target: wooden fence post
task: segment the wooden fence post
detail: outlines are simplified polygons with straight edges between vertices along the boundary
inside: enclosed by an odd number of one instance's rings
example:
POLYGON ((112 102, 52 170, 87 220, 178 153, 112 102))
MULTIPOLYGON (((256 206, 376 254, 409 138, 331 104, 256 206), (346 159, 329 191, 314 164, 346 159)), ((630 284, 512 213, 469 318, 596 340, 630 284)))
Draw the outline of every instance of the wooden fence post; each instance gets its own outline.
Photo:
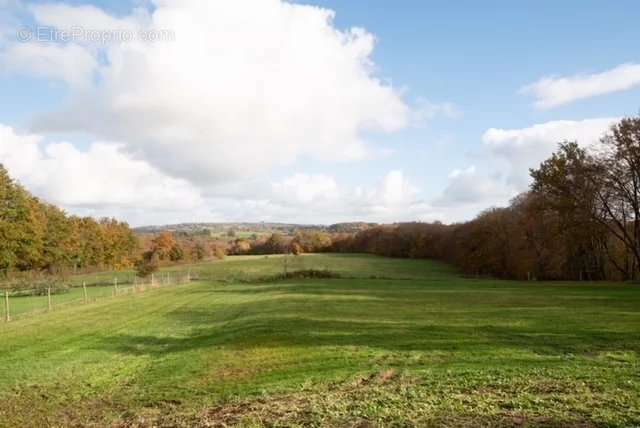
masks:
POLYGON ((51 292, 51 287, 49 287, 47 288, 48 306, 48 310, 51 311, 52 311, 52 307, 51 292))
POLYGON ((287 274, 287 262, 289 261, 289 257, 288 259, 287 254, 285 254, 284 257, 284 275, 286 278, 287 274))
POLYGON ((154 275, 153 273, 151 274, 150 287, 153 288, 154 284, 154 275))
POLYGON ((117 296, 118 294, 118 281, 117 277, 114 277, 114 296, 117 296))
POLYGON ((85 304, 88 303, 88 298, 86 286, 86 281, 83 281, 82 287, 83 287, 84 302, 85 304))
POLYGON ((5 289, 5 320, 6 322, 10 322, 11 320, 9 302, 9 293, 8 289, 5 289))

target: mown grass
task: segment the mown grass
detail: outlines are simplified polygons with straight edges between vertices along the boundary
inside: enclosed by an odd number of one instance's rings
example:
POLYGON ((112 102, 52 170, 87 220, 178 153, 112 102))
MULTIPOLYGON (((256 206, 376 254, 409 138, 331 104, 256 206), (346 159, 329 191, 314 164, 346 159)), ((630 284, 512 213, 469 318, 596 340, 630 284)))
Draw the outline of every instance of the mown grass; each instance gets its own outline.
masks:
POLYGON ((629 426, 640 425, 640 287, 621 284, 579 283, 544 283, 464 279, 437 262, 410 260, 396 260, 365 256, 313 255, 297 260, 305 269, 328 269, 344 277, 333 279, 291 279, 273 283, 235 283, 228 279, 243 276, 278 274, 282 261, 274 257, 241 258, 200 266, 201 273, 227 281, 202 280, 189 285, 155 290, 23 319, 0 326, 0 425, 13 426, 117 425, 122 426, 512 426, 629 426))
MULTIPOLYGON (((329 270, 345 277, 356 278, 381 278, 410 279, 427 278, 433 280, 449 280, 455 273, 450 266, 438 262, 423 260, 401 260, 356 254, 307 254, 303 256, 288 256, 286 264, 289 271, 310 269, 329 270)), ((269 255, 267 256, 235 256, 229 257, 222 261, 218 261, 175 266, 162 270, 190 270, 204 279, 219 280, 245 279, 250 280, 281 274, 284 269, 283 255, 269 255)))
MULTIPOLYGON (((48 298, 46 294, 40 295, 24 295, 10 297, 10 313, 13 318, 28 316, 35 316, 41 313, 49 310, 49 305, 48 298)), ((57 310, 64 308, 70 305, 79 305, 84 303, 84 292, 82 288, 75 287, 51 295, 52 307, 57 310)), ((87 288, 87 300, 90 301, 111 297, 114 289, 113 286, 93 286, 87 288)), ((2 301, 0 315, 4 320, 5 314, 5 310, 4 301, 2 301)))
MULTIPOLYGON (((421 260, 405 260, 400 264, 394 259, 377 258, 376 263, 372 263, 371 258, 363 255, 351 254, 308 254, 299 257, 293 256, 287 256, 287 266, 289 270, 320 269, 330 270, 346 276, 353 276, 362 278, 375 277, 385 277, 413 279, 428 277, 432 279, 440 277, 448 280, 453 272, 451 268, 445 265, 421 260)), ((252 279, 283 273, 284 267, 283 255, 267 255, 253 256, 231 256, 223 260, 207 261, 189 264, 180 264, 162 268, 160 272, 182 272, 189 270, 205 279, 217 280, 252 279)), ((112 285, 115 278, 121 283, 131 283, 135 275, 135 270, 109 271, 74 275, 67 279, 68 283, 81 287, 82 283, 112 285)))
MULTIPOLYGON (((401 265, 391 259, 380 259, 374 265, 368 257, 355 255, 311 254, 300 257, 287 256, 286 267, 289 274, 316 270, 351 278, 371 277, 376 278, 410 278, 429 277, 434 280, 439 274, 447 278, 451 275, 451 270, 445 265, 420 261, 406 261, 401 265)), ((191 264, 181 264, 165 267, 155 274, 156 283, 163 283, 165 273, 191 272, 193 277, 205 280, 243 283, 261 281, 269 282, 281 279, 285 269, 285 261, 283 255, 269 255, 267 256, 232 256, 223 261, 218 260, 191 264)), ((72 287, 52 294, 52 305, 54 309, 85 303, 82 283, 87 283, 87 295, 89 301, 111 297, 114 292, 114 282, 118 282, 120 292, 133 287, 135 279, 135 270, 120 270, 74 275, 65 279, 65 283, 72 287)), ((14 318, 45 312, 49 310, 47 295, 12 295, 10 299, 10 314, 14 318)), ((5 318, 5 305, 0 303, 0 317, 5 318)), ((145 282, 150 282, 148 277, 145 282)))

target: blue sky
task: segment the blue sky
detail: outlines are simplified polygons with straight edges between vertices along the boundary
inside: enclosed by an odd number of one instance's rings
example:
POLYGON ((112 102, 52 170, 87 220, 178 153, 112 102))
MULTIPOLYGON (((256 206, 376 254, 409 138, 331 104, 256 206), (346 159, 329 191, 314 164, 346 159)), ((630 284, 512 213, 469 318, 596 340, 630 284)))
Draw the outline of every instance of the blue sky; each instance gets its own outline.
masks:
POLYGON ((391 8, 388 1, 376 0, 365 2, 343 1, 313 2, 336 11, 336 23, 339 27, 362 26, 377 36, 378 42, 373 57, 383 76, 391 77, 395 83, 408 86, 410 94, 420 94, 434 101, 452 101, 462 111, 462 120, 433 121, 420 130, 399 134, 396 141, 408 150, 399 153, 398 165, 413 174, 425 177, 425 187, 439 191, 451 167, 466 167, 470 156, 477 152, 482 134, 490 127, 519 128, 555 120, 630 115, 640 112, 640 86, 633 90, 589 99, 547 111, 533 109, 531 99, 518 93, 522 86, 548 75, 570 75, 603 71, 619 64, 639 61, 640 20, 640 2, 624 1, 615 4, 602 1, 541 1, 528 3, 505 1, 480 2, 476 1, 403 1, 391 8), (458 148, 432 156, 433 143, 442 139, 452 139, 458 148))
MULTIPOLYGON (((526 171, 550 154, 557 140, 580 138, 585 145, 595 142, 612 120, 640 112, 640 60, 638 51, 640 2, 628 0, 613 4, 602 1, 476 2, 375 1, 296 1, 296 6, 313 5, 334 11, 335 19, 317 27, 303 23, 317 12, 289 14, 279 1, 247 2, 244 11, 220 3, 204 11, 194 2, 69 1, 60 3, 0 0, 6 4, 0 18, 0 122, 5 128, 0 140, 0 161, 33 192, 78 214, 121 216, 136 224, 184 221, 270 220, 303 222, 440 220, 448 223, 470 218, 486 207, 505 204, 511 196, 526 189, 526 171), (98 67, 103 61, 114 68, 120 51, 74 40, 70 43, 42 42, 29 49, 15 40, 15 29, 39 25, 72 26, 80 15, 83 24, 151 26, 174 21, 156 16, 196 12, 200 21, 199 32, 208 61, 200 67, 196 55, 183 57, 184 64, 163 69, 164 46, 142 47, 147 62, 129 69, 157 77, 164 86, 173 71, 191 95, 182 107, 160 108, 172 98, 140 98, 135 111, 149 126, 135 126, 109 109, 129 91, 138 96, 135 82, 146 82, 127 75, 115 77, 98 67), (326 28, 346 34, 357 26, 376 39, 372 50, 356 46, 367 58, 365 66, 344 40, 339 47, 326 28), (279 76, 301 89, 321 84, 328 74, 345 87, 319 86, 327 94, 319 104, 316 89, 284 94, 282 103, 271 101, 285 86, 279 76), (232 53, 257 49, 245 67, 217 62, 215 52, 228 49, 232 53), (280 72, 266 77, 261 73, 263 42, 283 62, 267 62, 280 72), (335 48, 336 63, 311 67, 315 48, 329 56, 335 48), (223 123, 219 113, 208 117, 198 107, 198 92, 207 94, 206 109, 230 114, 223 123), (215 20, 226 12, 244 29, 240 38, 233 27, 215 20), (73 81, 54 71, 87 67, 87 72, 73 81), (199 68, 212 70, 212 79, 234 79, 237 70, 238 83, 212 82, 198 73, 199 68), (245 88, 254 84, 272 96, 268 103, 245 88), (118 173, 122 176, 111 194, 103 181, 118 173), (174 126, 159 133, 152 128, 169 120, 174 126), (303 143, 305 132, 328 138, 303 143), (249 140, 242 153, 253 160, 242 166, 238 151, 249 140), (31 162, 15 158, 27 146, 31 162), (146 19, 132 14, 136 7, 147 11, 146 19), (361 153, 345 161, 339 152, 361 153), (253 120, 265 126, 249 132, 253 120), (294 32, 279 27, 295 28, 300 23, 305 29, 294 32), (283 39, 300 36, 299 42, 285 43, 283 39), (283 130, 308 121, 306 128, 283 130), (221 157, 206 164, 201 156, 221 157), (553 105, 541 108, 534 103, 541 100, 553 105), (327 122, 317 125, 311 119, 316 116, 327 122), (75 43, 78 49, 57 52, 75 43), (548 79, 530 91, 522 89, 548 79), (90 83, 78 82, 85 74, 90 83), (219 119, 221 126, 207 128, 219 119), (202 116, 202 122, 189 119, 202 116)), ((175 28, 176 44, 185 40, 193 28, 175 28)))

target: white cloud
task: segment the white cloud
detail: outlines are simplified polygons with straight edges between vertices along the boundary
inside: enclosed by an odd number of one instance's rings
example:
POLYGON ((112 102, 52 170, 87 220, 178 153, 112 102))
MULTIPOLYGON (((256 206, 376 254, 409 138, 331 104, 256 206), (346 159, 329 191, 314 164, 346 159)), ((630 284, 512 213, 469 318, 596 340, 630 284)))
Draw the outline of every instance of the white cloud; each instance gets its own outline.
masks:
POLYGON ((272 183, 272 188, 275 199, 280 201, 285 204, 308 204, 320 201, 331 201, 336 199, 339 195, 338 185, 333 177, 320 174, 316 175, 311 175, 298 173, 280 182, 276 182, 272 183))
POLYGON ((514 191, 510 189, 495 176, 493 177, 485 176, 477 170, 475 164, 463 169, 455 169, 450 172, 448 179, 448 183, 441 197, 436 200, 436 206, 453 207, 464 205, 474 205, 478 208, 482 208, 494 205, 500 205, 504 203, 514 196, 514 191))
POLYGON ((402 171, 398 170, 394 170, 386 174, 379 189, 367 194, 367 196, 374 204, 378 204, 384 207, 390 207, 407 204, 412 202, 419 190, 411 184, 402 171))
POLYGON ((565 120, 548 122, 521 129, 501 129, 491 128, 484 133, 482 140, 492 156, 505 162, 504 166, 508 184, 520 191, 526 190, 529 182, 529 168, 536 167, 556 150, 559 143, 567 141, 577 141, 580 145, 587 147, 596 144, 618 118, 598 118, 578 121, 565 120))
POLYGON ((38 135, 19 135, 10 127, 0 124, 0 161, 8 170, 11 175, 37 196, 79 215, 112 216, 128 220, 132 225, 173 223, 187 221, 293 221, 303 223, 328 223, 336 221, 368 220, 386 222, 403 220, 430 219, 434 214, 432 208, 419 199, 419 191, 400 170, 389 171, 376 185, 351 187, 340 183, 330 175, 297 173, 278 181, 255 180, 238 182, 230 189, 220 187, 206 194, 186 180, 169 177, 142 159, 137 159, 122 151, 120 144, 99 142, 91 143, 86 150, 80 150, 67 142, 46 142, 38 135))
POLYGON ((417 101, 412 113, 413 117, 413 123, 416 125, 421 125, 428 121, 437 117, 442 117, 452 119, 460 118, 463 114, 456 105, 449 102, 439 103, 435 103, 420 97, 417 101))
POLYGON ((429 220, 439 218, 440 214, 419 198, 419 191, 401 171, 395 170, 387 173, 375 184, 367 186, 352 186, 341 183, 334 177, 323 174, 311 174, 297 173, 278 181, 274 181, 262 186, 258 183, 245 183, 241 198, 235 191, 225 195, 212 195, 207 203, 216 209, 220 219, 240 221, 269 221, 324 224, 336 222, 360 220, 382 222, 429 220))
POLYGON ((401 170, 391 170, 374 186, 359 186, 351 187, 338 184, 334 178, 324 175, 296 174, 280 182, 272 183, 270 204, 275 211, 281 216, 307 223, 309 218, 324 219, 331 218, 335 221, 352 221, 356 219, 385 222, 417 220, 428 216, 432 211, 431 207, 419 199, 419 189, 412 184, 401 170), (278 207, 286 208, 290 211, 277 210, 278 207))
POLYGON ((74 44, 63 45, 44 43, 32 42, 13 44, 4 50, 0 50, 0 71, 7 73, 30 74, 40 78, 44 78, 62 81, 74 86, 85 85, 89 82, 97 65, 96 58, 84 48, 74 44))
POLYGON ((578 100, 619 91, 627 90, 640 85, 640 64, 627 63, 601 73, 589 74, 582 74, 566 77, 546 77, 521 89, 522 93, 533 95, 536 99, 535 106, 540 109, 547 109, 563 105, 578 100))
MULTIPOLYGON (((333 12, 325 9, 280 1, 231 0, 210 2, 194 0, 158 0, 151 15, 137 11, 129 16, 115 18, 92 6, 45 5, 32 7, 37 22, 64 28, 83 23, 86 27, 121 26, 172 30, 176 36, 175 42, 111 44, 98 51, 95 46, 66 45, 67 49, 85 49, 74 59, 63 59, 64 65, 50 67, 55 76, 67 75, 66 64, 80 63, 74 82, 89 74, 80 58, 90 54, 102 60, 93 69, 94 79, 85 79, 91 86, 76 85, 67 106, 38 119, 34 128, 39 132, 62 131, 84 131, 105 140, 122 142, 124 149, 171 176, 184 178, 200 186, 210 186, 266 171, 275 166, 289 164, 302 156, 334 161, 366 158, 368 148, 363 135, 370 132, 393 132, 406 127, 412 121, 412 113, 395 88, 376 77, 371 57, 375 42, 374 36, 359 27, 341 32, 332 24, 333 12)), ((31 56, 21 62, 37 71, 44 67, 31 56)), ((452 107, 437 107, 446 115, 452 107)))
POLYGON ((41 137, 36 135, 18 135, 8 126, 0 125, 0 161, 9 171, 11 175, 39 197, 67 208, 103 209, 105 213, 125 209, 142 209, 150 211, 171 211, 179 207, 180 210, 192 210, 202 207, 203 201, 198 191, 190 184, 184 180, 172 178, 167 176, 143 161, 133 159, 121 151, 118 145, 97 142, 90 145, 86 151, 81 151, 67 142, 44 143, 41 137))

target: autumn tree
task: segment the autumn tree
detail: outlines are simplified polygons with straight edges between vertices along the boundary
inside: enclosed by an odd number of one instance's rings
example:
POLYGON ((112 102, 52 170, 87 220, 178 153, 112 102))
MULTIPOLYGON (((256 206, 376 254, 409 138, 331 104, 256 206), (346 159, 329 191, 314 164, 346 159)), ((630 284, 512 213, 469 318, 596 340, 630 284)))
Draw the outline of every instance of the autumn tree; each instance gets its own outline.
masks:
POLYGON ((184 259, 185 257, 185 253, 182 247, 179 243, 175 243, 171 248, 169 252, 169 259, 174 262, 180 261, 184 259))
POLYGON ((534 180, 532 189, 543 197, 561 216, 561 221, 583 232, 582 242, 578 247, 585 255, 582 263, 590 267, 597 266, 600 259, 598 249, 607 256, 610 263, 626 278, 636 278, 640 262, 640 118, 627 118, 612 127, 610 132, 601 139, 600 145, 594 148, 590 152, 574 143, 561 144, 558 151, 531 173, 534 180), (621 260, 616 249, 621 246, 625 249, 621 260), (605 230, 614 240, 602 235, 605 230))
POLYGON ((301 245, 297 242, 296 243, 295 241, 291 243, 291 253, 296 256, 300 255, 303 253, 303 249, 301 245))
POLYGON ((286 238, 282 234, 278 233, 273 233, 267 241, 266 240, 265 247, 267 253, 273 254, 277 254, 284 253, 288 252, 288 243, 286 238))
POLYGON ((143 278, 147 277, 158 270, 160 265, 159 262, 159 258, 158 254, 152 251, 147 251, 140 259, 135 262, 135 267, 137 276, 143 278))
POLYGON ((245 239, 236 239, 232 246, 231 247, 231 253, 234 254, 239 255, 248 254, 252 251, 252 246, 250 241, 245 239))
POLYGON ((630 260, 624 260, 627 264, 626 269, 629 273, 628 277, 636 279, 640 263, 640 117, 623 119, 612 127, 610 132, 601 139, 601 146, 596 156, 596 164, 591 177, 595 182, 596 196, 595 215, 597 220, 622 242, 628 251, 630 260))
POLYGON ((226 252, 224 248, 220 245, 215 245, 212 250, 213 255, 216 259, 221 260, 225 258, 226 256, 226 252))
POLYGON ((39 222, 34 210, 37 203, 23 188, 12 180, 4 167, 0 164, 0 272, 1 276, 7 276, 16 268, 25 269, 38 262, 42 248, 42 226, 39 222))
POLYGON ((207 250, 205 246, 202 242, 197 242, 193 245, 191 253, 193 260, 200 261, 204 259, 207 255, 207 250))
POLYGON ((151 251, 157 254, 160 260, 165 260, 169 259, 171 250, 176 244, 175 240, 170 232, 163 231, 155 237, 152 241, 152 247, 151 251))
POLYGON ((96 266, 129 267, 137 245, 137 239, 127 224, 111 219, 105 219, 98 222, 92 219, 70 216, 62 210, 52 205, 41 202, 12 180, 5 169, 0 164, 0 275, 7 276, 13 271, 42 271, 50 273, 62 272, 70 268, 96 266))
POLYGON ((292 241, 299 244, 304 252, 318 252, 327 251, 332 246, 332 240, 330 235, 326 233, 312 230, 303 230, 297 232, 292 241))

